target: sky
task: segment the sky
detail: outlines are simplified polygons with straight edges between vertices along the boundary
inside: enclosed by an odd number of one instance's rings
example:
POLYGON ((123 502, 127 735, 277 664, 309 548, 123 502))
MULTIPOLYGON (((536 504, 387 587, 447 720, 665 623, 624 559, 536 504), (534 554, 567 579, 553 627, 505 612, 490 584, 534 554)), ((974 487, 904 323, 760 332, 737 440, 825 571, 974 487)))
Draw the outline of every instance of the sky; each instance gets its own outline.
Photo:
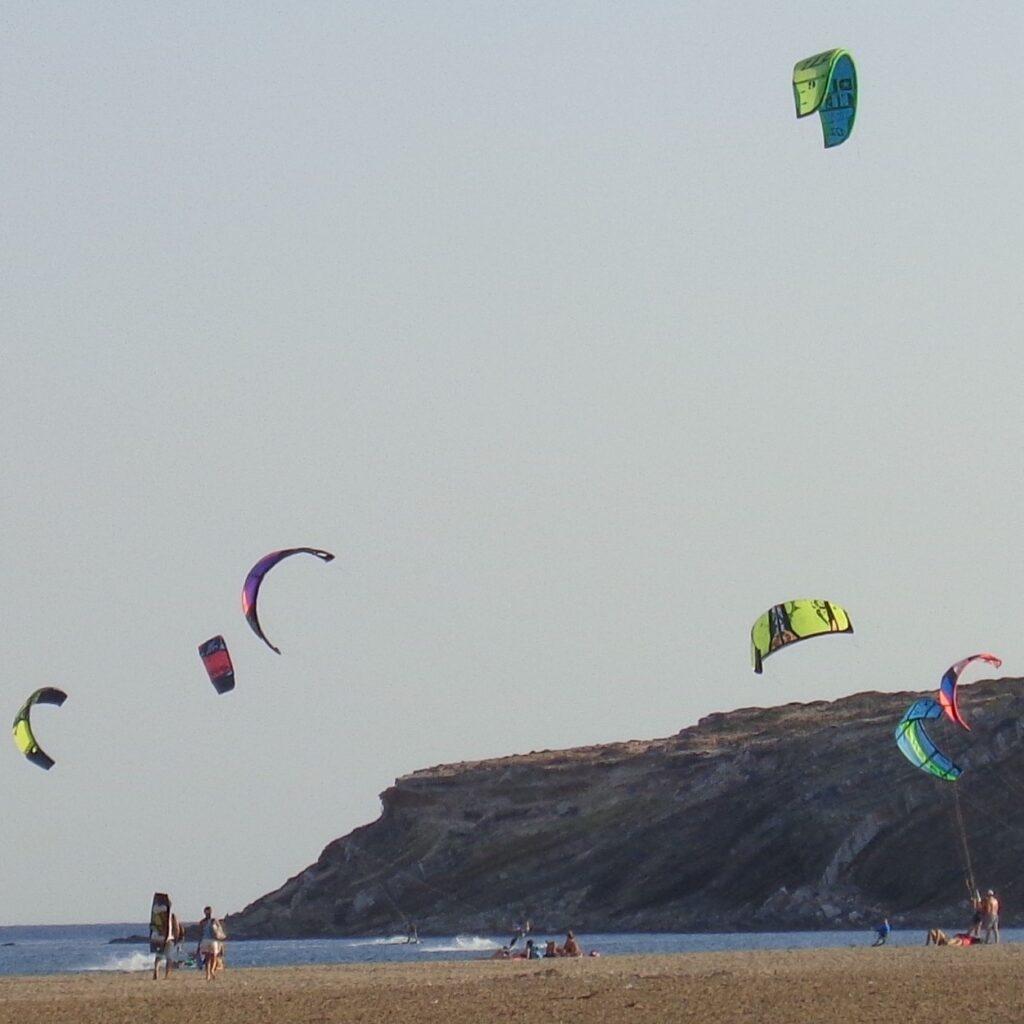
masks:
POLYGON ((35 687, 58 685, 70 694, 62 709, 38 708, 35 732, 57 765, 47 774, 0 746, 0 924, 144 920, 153 890, 170 891, 184 917, 236 911, 315 860, 324 844, 379 815, 379 795, 398 775, 440 763, 671 734, 718 710, 838 697, 862 690, 931 689, 950 662, 981 649, 1002 654, 1009 675, 1024 675, 1018 512, 1024 502, 1020 92, 1013 53, 1024 28, 1019 3, 455 3, 32 3, 5 3, 0 41, 0 348, 2 701, 10 718, 35 687), (796 121, 790 81, 794 61, 837 45, 852 51, 861 77, 857 124, 849 143, 825 152, 817 117, 796 121), (849 608, 857 633, 801 645, 750 671, 749 627, 771 603, 820 596, 849 608), (244 574, 266 551, 304 545, 334 551, 332 564, 300 556, 278 566, 263 586, 260 618, 280 657, 257 641, 238 610, 244 574), (236 691, 216 696, 195 647, 222 632, 236 664, 236 691))

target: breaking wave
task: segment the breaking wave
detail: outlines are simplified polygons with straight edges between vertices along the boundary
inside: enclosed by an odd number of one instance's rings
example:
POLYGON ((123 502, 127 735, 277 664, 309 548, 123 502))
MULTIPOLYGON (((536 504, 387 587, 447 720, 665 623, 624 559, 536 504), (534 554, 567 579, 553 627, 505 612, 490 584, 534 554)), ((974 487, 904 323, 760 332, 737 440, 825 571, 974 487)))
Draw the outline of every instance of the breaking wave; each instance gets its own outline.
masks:
POLYGON ((347 944, 354 947, 389 945, 407 944, 407 935, 391 935, 393 936, 351 941, 347 944))
POLYGON ((153 966, 154 958, 152 954, 136 951, 126 955, 113 957, 104 963, 79 968, 83 971, 102 971, 129 972, 151 970, 153 966))
POLYGON ((493 939, 479 936, 465 936, 461 935, 455 937, 453 944, 436 944, 432 942, 426 945, 421 945, 421 951, 428 953, 453 952, 478 952, 491 951, 501 948, 501 944, 493 939))

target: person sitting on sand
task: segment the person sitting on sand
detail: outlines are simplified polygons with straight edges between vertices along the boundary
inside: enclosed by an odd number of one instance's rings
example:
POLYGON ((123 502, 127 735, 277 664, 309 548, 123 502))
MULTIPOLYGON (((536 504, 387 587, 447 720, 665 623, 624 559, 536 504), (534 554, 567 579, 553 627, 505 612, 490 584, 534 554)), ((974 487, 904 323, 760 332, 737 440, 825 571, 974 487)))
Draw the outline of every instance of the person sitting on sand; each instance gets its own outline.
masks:
POLYGON ((561 956, 572 957, 581 957, 583 952, 574 936, 574 934, 571 930, 567 932, 566 940, 562 948, 561 956))
POLYGON ((496 960, 511 959, 511 949, 507 946, 503 946, 494 952, 489 959, 496 960))
POLYGON ((543 956, 545 958, 554 958, 558 956, 556 944, 554 940, 548 940, 545 946, 545 950, 543 956))
POLYGON ((526 943, 526 959, 531 960, 540 959, 541 955, 533 940, 529 938, 526 943))
POLYGON ((891 932, 891 927, 888 921, 887 917, 884 917, 882 923, 876 926, 876 938, 871 947, 881 946, 885 944, 888 937, 891 932))
POLYGON ((945 933, 939 928, 933 928, 929 930, 926 939, 926 946, 933 944, 937 946, 951 946, 960 947, 973 945, 982 942, 979 938, 970 934, 969 932, 957 933, 951 938, 947 937, 945 933))

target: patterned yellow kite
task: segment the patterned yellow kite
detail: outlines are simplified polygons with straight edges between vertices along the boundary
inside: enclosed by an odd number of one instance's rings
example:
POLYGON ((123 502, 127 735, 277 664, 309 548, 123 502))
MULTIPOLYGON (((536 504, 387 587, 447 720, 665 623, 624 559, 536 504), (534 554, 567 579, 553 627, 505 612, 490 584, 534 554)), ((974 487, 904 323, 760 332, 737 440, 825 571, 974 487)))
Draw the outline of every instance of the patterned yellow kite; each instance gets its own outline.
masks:
POLYGON ((833 633, 853 633, 853 627, 848 614, 840 605, 828 601, 815 599, 798 599, 773 606, 756 620, 751 631, 751 649, 754 671, 761 674, 763 659, 781 648, 812 637, 833 633))
POLYGON ((824 147, 829 148, 842 144, 852 133, 857 107, 857 75, 852 56, 844 49, 832 49, 796 63, 793 73, 793 86, 797 117, 801 118, 819 111, 824 137, 824 147))

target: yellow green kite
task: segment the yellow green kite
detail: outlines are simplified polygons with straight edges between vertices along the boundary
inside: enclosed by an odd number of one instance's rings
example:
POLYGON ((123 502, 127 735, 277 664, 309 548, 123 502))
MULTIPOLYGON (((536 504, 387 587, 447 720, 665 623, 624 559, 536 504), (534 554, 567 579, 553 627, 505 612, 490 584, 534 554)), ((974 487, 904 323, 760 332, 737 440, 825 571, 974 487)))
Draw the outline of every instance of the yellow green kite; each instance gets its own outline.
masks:
POLYGON ((831 633, 853 633, 853 627, 848 614, 839 604, 819 599, 798 599, 773 606, 756 620, 751 631, 751 649, 754 671, 761 674, 763 659, 781 648, 806 639, 831 633))
POLYGON ((857 107, 857 75, 852 56, 844 49, 833 49, 799 61, 793 70, 793 86, 797 117, 801 118, 819 112, 823 131, 825 149, 842 144, 852 133, 857 107))
POLYGON ((19 710, 13 722, 12 730, 15 743, 28 760, 45 770, 49 770, 55 762, 48 754, 40 748, 33 731, 31 721, 31 709, 38 704, 49 704, 61 707, 68 695, 62 690, 52 687, 43 687, 32 693, 19 710))

